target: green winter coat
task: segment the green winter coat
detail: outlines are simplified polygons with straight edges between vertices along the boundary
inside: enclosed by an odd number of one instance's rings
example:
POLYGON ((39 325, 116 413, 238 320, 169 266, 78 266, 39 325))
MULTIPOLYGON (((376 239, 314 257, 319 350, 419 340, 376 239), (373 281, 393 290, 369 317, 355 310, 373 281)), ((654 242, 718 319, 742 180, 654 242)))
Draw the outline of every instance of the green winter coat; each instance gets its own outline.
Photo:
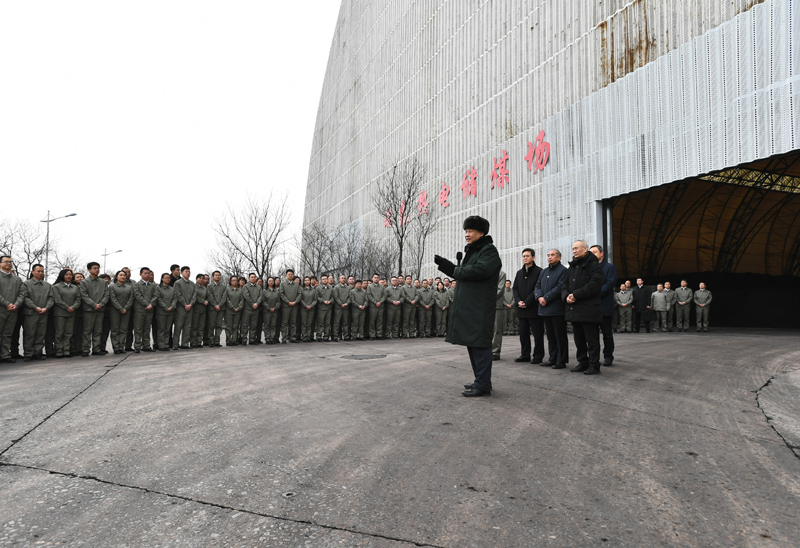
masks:
POLYGON ((502 263, 491 236, 485 234, 482 238, 467 246, 462 266, 456 267, 452 278, 458 281, 450 312, 446 341, 455 344, 479 348, 491 348, 495 321, 495 304, 497 300, 497 287, 502 263))

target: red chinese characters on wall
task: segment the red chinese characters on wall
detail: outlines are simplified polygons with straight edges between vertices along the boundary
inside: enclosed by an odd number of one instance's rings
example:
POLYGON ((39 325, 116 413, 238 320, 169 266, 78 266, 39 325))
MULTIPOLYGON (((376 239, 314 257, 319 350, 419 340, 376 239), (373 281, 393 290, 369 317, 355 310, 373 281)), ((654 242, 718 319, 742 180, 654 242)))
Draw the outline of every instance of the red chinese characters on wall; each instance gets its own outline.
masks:
POLYGON ((428 212, 428 208, 429 204, 427 198, 427 193, 425 190, 421 190, 419 198, 418 196, 417 203, 418 215, 427 214, 428 212))
POLYGON ((544 169, 549 159, 550 149, 550 144, 544 140, 545 133, 542 129, 537 137, 535 145, 528 141, 528 152, 525 158, 528 164, 529 172, 534 165, 535 167, 534 173, 544 169))
POLYGON ((462 180, 461 189, 462 191, 463 199, 470 195, 477 197, 477 172, 474 166, 473 166, 464 173, 462 180))
POLYGON ((439 201, 440 205, 444 208, 449 207, 450 203, 448 202, 448 198, 450 191, 450 187, 442 180, 442 187, 439 193, 439 201))
POLYGON ((496 183, 501 188, 505 188, 505 184, 509 183, 509 173, 506 164, 509 157, 506 150, 503 150, 503 155, 500 160, 494 157, 494 167, 491 174, 491 189, 494 189, 496 183))

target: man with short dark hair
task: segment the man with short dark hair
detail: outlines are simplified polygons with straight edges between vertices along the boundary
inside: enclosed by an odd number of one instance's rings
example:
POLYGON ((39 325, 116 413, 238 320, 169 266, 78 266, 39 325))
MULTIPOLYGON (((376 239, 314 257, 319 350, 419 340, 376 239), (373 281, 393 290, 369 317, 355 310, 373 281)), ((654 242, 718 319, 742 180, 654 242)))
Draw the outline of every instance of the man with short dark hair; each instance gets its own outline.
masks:
POLYGON ((573 257, 562 285, 562 298, 566 301, 565 319, 572 323, 578 365, 569 370, 573 372, 582 372, 587 375, 600 374, 600 356, 599 327, 602 320, 602 311, 600 294, 603 283, 603 269, 596 256, 589 252, 588 245, 584 240, 577 240, 572 247, 573 257))
POLYGON ((544 356, 544 331, 543 322, 539 315, 539 308, 535 293, 535 286, 542 269, 535 264, 535 251, 530 248, 525 248, 522 253, 523 266, 516 274, 512 287, 517 305, 517 314, 519 321, 519 335, 521 347, 521 353, 514 362, 524 362, 529 361, 533 364, 542 364, 544 356), (531 354, 531 334, 534 340, 533 351, 531 354))
POLYGON ((378 274, 373 274, 373 283, 369 285, 366 291, 369 305, 369 316, 368 323, 370 340, 374 340, 379 338, 383 338, 383 310, 382 306, 385 300, 384 288, 379 282, 380 278, 378 274))
POLYGON ((601 290, 601 307, 602 311, 601 330, 603 338, 603 355, 604 359, 603 366, 609 366, 613 365, 613 355, 615 347, 613 335, 613 316, 615 304, 614 297, 614 289, 616 284, 617 270, 615 266, 606 260, 602 246, 595 244, 589 249, 597 258, 601 265, 604 277, 604 281, 601 290))
POLYGON ((633 333, 639 333, 641 324, 643 321, 647 333, 650 333, 650 323, 651 319, 650 302, 651 295, 654 291, 652 287, 645 286, 642 278, 637 278, 636 283, 638 284, 632 289, 633 297, 633 333))
POLYGON ((109 299, 109 290, 107 281, 100 277, 100 265, 96 262, 87 263, 88 276, 79 285, 83 310, 83 349, 82 356, 89 356, 90 350, 93 355, 107 355, 105 347, 101 345, 101 341, 106 305, 109 299))
POLYGON ((708 332, 708 321, 712 297, 711 292, 706 289, 706 283, 701 282, 697 291, 694 292, 693 300, 696 306, 696 313, 697 331, 700 332, 708 332))
POLYGON ((34 264, 31 270, 31 277, 23 283, 26 287, 25 296, 23 335, 24 361, 28 362, 34 359, 41 360, 45 359, 44 352, 45 333, 47 329, 48 311, 55 305, 50 284, 44 280, 44 267, 40 264, 34 264))
POLYGON ((13 363, 17 361, 12 357, 11 350, 12 335, 16 325, 20 309, 25 301, 25 285, 13 271, 13 262, 10 256, 3 254, 0 258, 0 363, 13 363))
POLYGON ((151 343, 151 330, 155 311, 158 304, 158 297, 157 284, 150 280, 152 271, 147 267, 140 268, 140 281, 134 285, 134 314, 133 319, 135 324, 134 329, 134 353, 140 353, 141 351, 150 352, 155 350, 151 343))
POLYGON ((688 283, 685 279, 681 281, 681 286, 675 290, 676 296, 675 306, 676 310, 677 332, 681 331, 688 332, 690 321, 690 316, 691 304, 693 301, 693 291, 688 287, 688 283))
POLYGON ((203 344, 206 321, 207 321, 208 297, 208 292, 206 286, 206 275, 201 273, 196 276, 195 287, 196 285, 196 293, 193 310, 191 333, 191 346, 194 348, 201 348, 203 344))
POLYGON ((261 305, 263 296, 263 291, 261 287, 257 285, 257 275, 251 272, 248 277, 248 282, 242 287, 244 302, 241 327, 242 335, 240 342, 241 345, 253 345, 260 341, 261 335, 258 329, 258 323, 259 309, 261 305))
POLYGON ((419 311, 419 321, 422 337, 426 338, 431 336, 431 320, 435 304, 434 299, 434 290, 429 287, 428 280, 424 279, 422 282, 422 288, 418 291, 417 296, 419 311))
POLYGON ((364 317, 368 304, 367 295, 363 288, 361 280, 355 281, 355 288, 350 292, 349 299, 349 306, 351 313, 351 336, 353 340, 363 340, 364 317))
POLYGON ((350 321, 349 296, 351 288, 347 283, 347 278, 343 275, 339 275, 339 284, 333 288, 334 307, 333 322, 333 331, 332 340, 335 341, 349 339, 350 321))
POLYGON ((388 339, 399 338, 401 333, 400 321, 402 305, 405 299, 403 290, 399 287, 400 279, 395 276, 391 276, 391 285, 387 288, 386 293, 387 297, 386 301, 388 306, 386 314, 386 335, 388 339))
POLYGON ((212 278, 206 289, 206 297, 208 301, 206 322, 207 321, 209 328, 209 333, 210 347, 221 347, 220 341, 227 302, 227 288, 221 280, 222 278, 220 270, 215 270, 212 274, 212 278))
POLYGON ((196 284, 190 280, 191 271, 188 266, 183 266, 180 270, 181 278, 174 283, 174 287, 176 291, 178 305, 176 311, 174 324, 173 349, 187 349, 191 348, 191 329, 193 314, 193 309, 197 291, 196 284))
POLYGON ((281 300, 284 305, 281 310, 281 343, 286 344, 290 338, 293 343, 299 342, 297 335, 297 326, 300 295, 302 290, 299 283, 295 281, 294 271, 291 268, 286 270, 286 282, 281 282, 279 278, 275 280, 276 285, 279 285, 281 300))
MULTIPOLYGON (((400 335, 406 338, 416 337, 417 329, 416 330, 417 302, 417 289, 414 288, 411 274, 405 277, 405 285, 401 285, 401 289, 403 294, 402 315, 402 327, 400 335)), ((399 283, 402 283, 402 278, 399 278, 399 283)))

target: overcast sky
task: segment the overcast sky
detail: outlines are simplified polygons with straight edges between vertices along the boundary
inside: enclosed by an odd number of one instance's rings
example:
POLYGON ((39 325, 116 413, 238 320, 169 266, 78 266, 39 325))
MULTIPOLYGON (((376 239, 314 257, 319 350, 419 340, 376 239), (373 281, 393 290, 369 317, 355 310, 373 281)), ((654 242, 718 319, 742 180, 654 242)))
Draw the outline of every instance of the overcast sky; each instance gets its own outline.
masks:
POLYGON ((39 222, 50 210, 54 217, 76 212, 78 216, 51 223, 51 235, 61 247, 78 252, 83 260, 102 260, 103 249, 124 251, 108 257, 108 269, 148 266, 161 273, 173 262, 191 265, 195 273, 208 266, 207 249, 214 245, 213 220, 227 206, 242 203, 248 192, 258 196, 288 193, 296 231, 301 223, 312 137, 325 69, 340 4, 337 0, 184 2, 152 1, 0 2, 0 217, 39 222))

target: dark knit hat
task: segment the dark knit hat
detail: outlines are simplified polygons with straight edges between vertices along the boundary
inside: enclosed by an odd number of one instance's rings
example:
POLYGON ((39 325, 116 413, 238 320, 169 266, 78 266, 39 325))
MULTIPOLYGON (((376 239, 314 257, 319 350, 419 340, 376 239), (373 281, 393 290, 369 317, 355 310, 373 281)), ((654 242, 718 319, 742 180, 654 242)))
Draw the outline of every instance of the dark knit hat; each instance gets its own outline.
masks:
POLYGON ((470 216, 465 219, 463 223, 463 230, 472 229, 485 234, 489 232, 490 225, 489 221, 479 216, 470 216))

